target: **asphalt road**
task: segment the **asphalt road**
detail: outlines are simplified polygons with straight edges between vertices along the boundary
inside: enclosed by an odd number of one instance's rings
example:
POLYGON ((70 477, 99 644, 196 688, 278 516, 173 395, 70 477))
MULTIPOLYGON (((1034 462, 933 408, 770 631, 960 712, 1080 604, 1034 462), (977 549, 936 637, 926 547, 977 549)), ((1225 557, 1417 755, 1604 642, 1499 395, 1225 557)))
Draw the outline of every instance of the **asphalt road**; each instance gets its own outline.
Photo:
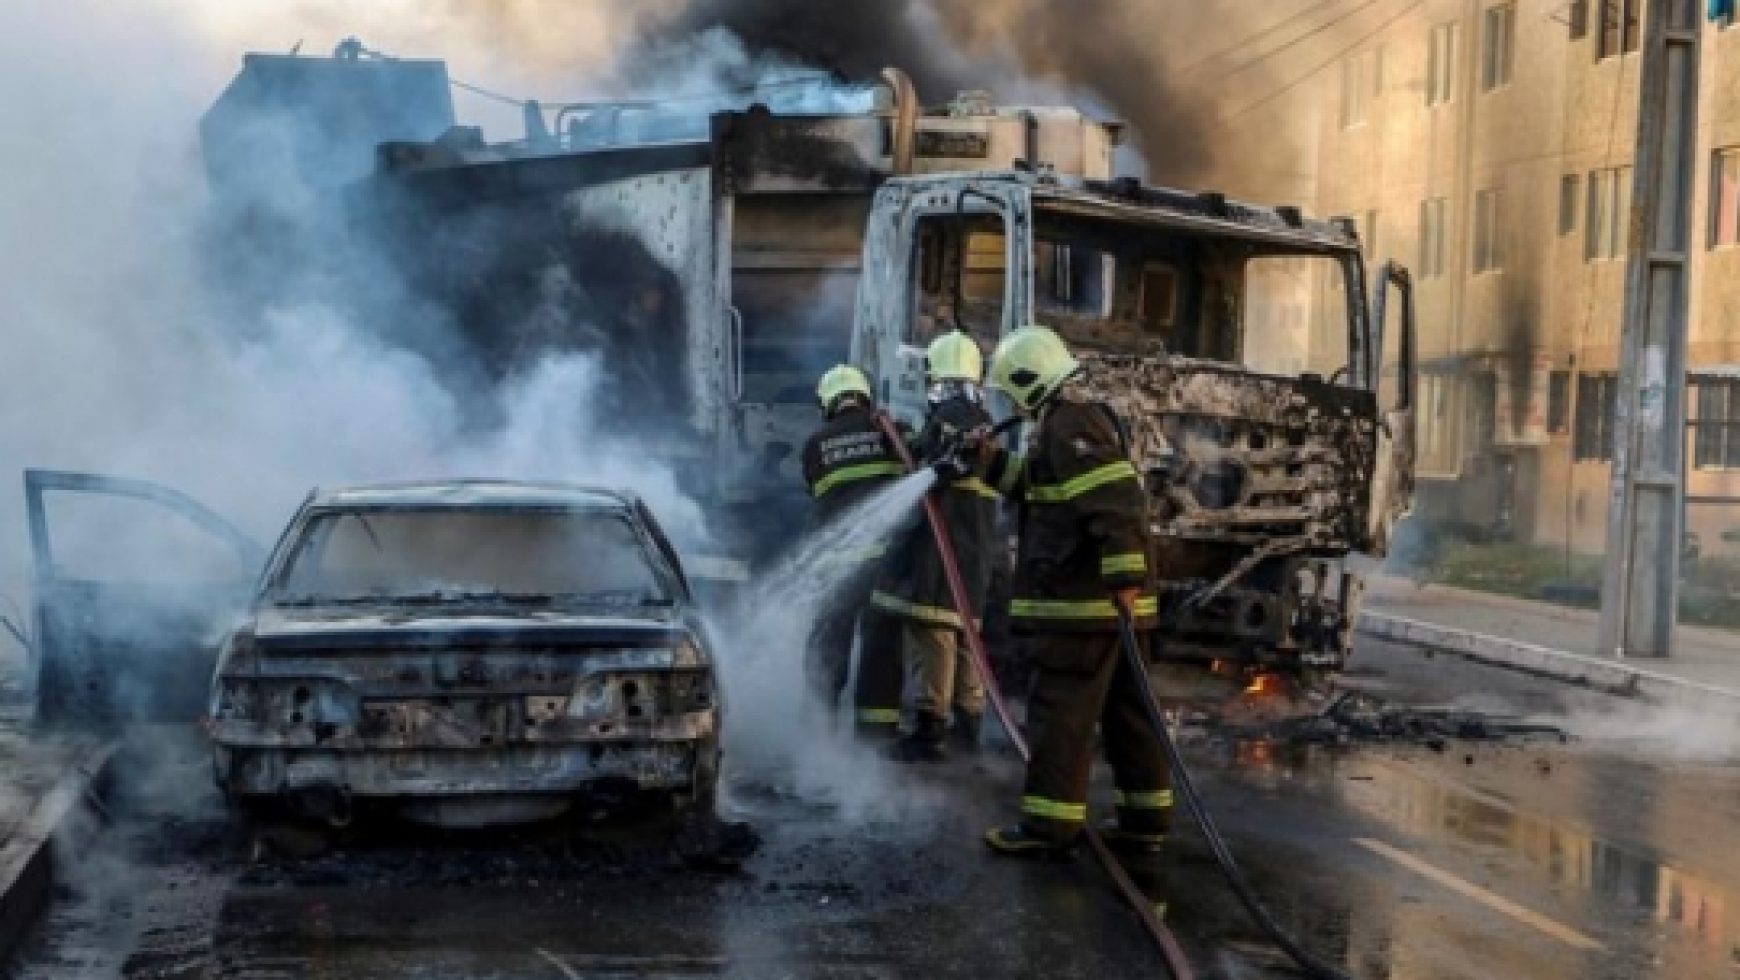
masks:
MULTIPOLYGON (((616 833, 585 841, 540 831, 515 839, 433 838, 388 828, 334 856, 258 857, 205 793, 203 760, 141 736, 134 764, 99 847, 67 858, 78 884, 59 899, 13 977, 243 978, 902 977, 1163 977, 1145 938, 1086 855, 1069 864, 1012 862, 986 853, 978 835, 1013 806, 1016 770, 1004 760, 909 770, 866 759, 857 802, 846 808, 779 772, 737 774, 731 809, 758 829, 765 843, 740 873, 694 871, 662 847, 616 833)), ((1360 979, 1521 978, 1603 980, 1740 976, 1740 768, 1674 758, 1697 741, 1697 719, 1644 713, 1624 703, 1570 696, 1541 682, 1403 651, 1367 650, 1351 682, 1398 700, 1430 705, 1454 700, 1563 717, 1585 737, 1575 741, 1313 748, 1216 741, 1195 746, 1199 777, 1237 853, 1278 917, 1312 949, 1360 979)), ((1179 833, 1164 879, 1169 917, 1202 977, 1256 978, 1296 976, 1235 905, 1194 830, 1179 833)))

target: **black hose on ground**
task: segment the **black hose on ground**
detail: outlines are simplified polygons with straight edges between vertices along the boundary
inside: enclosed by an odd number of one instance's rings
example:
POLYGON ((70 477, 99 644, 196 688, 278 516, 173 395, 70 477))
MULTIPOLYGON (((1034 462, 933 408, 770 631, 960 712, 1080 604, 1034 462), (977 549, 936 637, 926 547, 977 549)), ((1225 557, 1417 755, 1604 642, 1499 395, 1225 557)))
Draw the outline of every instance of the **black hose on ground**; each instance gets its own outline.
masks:
POLYGON ((1119 597, 1113 597, 1119 614, 1121 643, 1127 666, 1140 682, 1145 712, 1171 765, 1175 785, 1200 829, 1227 883, 1255 922, 1299 967, 1316 980, 1352 980, 1349 976, 1305 949, 1277 923, 1258 897, 1236 861, 1196 788, 1189 771, 1169 732, 1151 684, 1146 682, 1147 670, 1135 632, 1131 611, 1119 597))

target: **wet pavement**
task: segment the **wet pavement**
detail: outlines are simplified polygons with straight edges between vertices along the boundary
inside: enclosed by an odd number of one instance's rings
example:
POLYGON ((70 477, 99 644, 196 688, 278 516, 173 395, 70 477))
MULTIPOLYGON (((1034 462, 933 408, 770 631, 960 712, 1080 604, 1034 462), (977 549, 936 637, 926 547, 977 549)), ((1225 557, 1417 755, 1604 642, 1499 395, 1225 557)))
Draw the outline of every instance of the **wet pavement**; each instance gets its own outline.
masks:
MULTIPOLYGON (((13 975, 20 978, 607 977, 1111 977, 1164 975, 1144 936, 1086 855, 1069 864, 1008 862, 986 854, 977 837, 1013 805, 1015 768, 1004 760, 908 770, 865 759, 863 788, 879 805, 841 809, 777 772, 741 773, 733 780, 732 811, 758 828, 764 844, 740 872, 698 872, 660 847, 618 833, 587 841, 539 833, 508 842, 380 834, 335 857, 258 857, 208 796, 197 752, 176 762, 162 745, 144 750, 160 763, 116 802, 117 824, 97 850, 80 856, 84 874, 56 906, 13 975)), ((1350 682, 1393 700, 1546 713, 1596 734, 1568 744, 1520 742, 1329 748, 1204 742, 1195 749, 1200 780, 1234 848, 1275 913, 1306 945, 1361 979, 1428 980, 1459 978, 1685 978, 1740 977, 1740 766, 1679 758, 1675 729, 1632 720, 1635 707, 1442 658, 1368 649, 1350 682)), ((1169 917, 1202 977, 1257 978, 1296 976, 1236 906, 1197 835, 1181 832, 1165 878, 1169 917)))

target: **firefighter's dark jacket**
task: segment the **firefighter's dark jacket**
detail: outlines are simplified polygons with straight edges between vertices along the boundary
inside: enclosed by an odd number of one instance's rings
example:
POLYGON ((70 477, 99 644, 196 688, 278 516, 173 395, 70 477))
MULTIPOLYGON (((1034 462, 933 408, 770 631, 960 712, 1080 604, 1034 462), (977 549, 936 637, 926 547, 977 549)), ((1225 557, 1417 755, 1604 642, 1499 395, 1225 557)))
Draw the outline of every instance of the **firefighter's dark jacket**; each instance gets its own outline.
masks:
POLYGON ((877 490, 906 473, 903 464, 877 424, 873 411, 868 406, 848 406, 833 415, 807 440, 802 453, 803 474, 815 503, 818 522, 826 525, 875 494, 877 490))
MULTIPOLYGON (((904 530, 871 601, 873 606, 892 615, 933 625, 960 628, 961 624, 931 529, 922 516, 904 530)), ((996 544, 997 493, 975 475, 936 488, 937 502, 948 528, 949 538, 976 618, 981 618, 992 571, 996 544)), ((956 396, 934 405, 913 445, 914 455, 928 460, 948 437, 991 424, 990 415, 973 399, 956 396)))
POLYGON ((1025 455, 994 449, 984 470, 984 481, 1020 504, 1018 557, 1010 608, 1011 627, 1018 632, 1115 631, 1118 627, 1111 592, 1136 587, 1143 590, 1135 608, 1138 628, 1152 628, 1158 608, 1153 594, 1145 493, 1128 455, 1127 444, 1109 407, 1063 395, 1041 409, 1025 455))

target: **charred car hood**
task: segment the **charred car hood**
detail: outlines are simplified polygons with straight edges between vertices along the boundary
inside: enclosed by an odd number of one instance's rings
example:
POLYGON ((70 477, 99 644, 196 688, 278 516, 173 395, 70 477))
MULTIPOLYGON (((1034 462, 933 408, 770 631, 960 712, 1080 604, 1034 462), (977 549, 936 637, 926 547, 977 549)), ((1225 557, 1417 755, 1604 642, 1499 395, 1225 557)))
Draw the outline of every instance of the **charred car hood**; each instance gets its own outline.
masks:
POLYGON ((322 649, 340 646, 385 649, 449 648, 457 646, 531 645, 579 643, 620 647, 665 646, 688 631, 672 609, 660 609, 632 615, 611 611, 543 610, 516 612, 427 609, 399 610, 265 609, 258 611, 253 624, 254 642, 263 650, 322 649))

